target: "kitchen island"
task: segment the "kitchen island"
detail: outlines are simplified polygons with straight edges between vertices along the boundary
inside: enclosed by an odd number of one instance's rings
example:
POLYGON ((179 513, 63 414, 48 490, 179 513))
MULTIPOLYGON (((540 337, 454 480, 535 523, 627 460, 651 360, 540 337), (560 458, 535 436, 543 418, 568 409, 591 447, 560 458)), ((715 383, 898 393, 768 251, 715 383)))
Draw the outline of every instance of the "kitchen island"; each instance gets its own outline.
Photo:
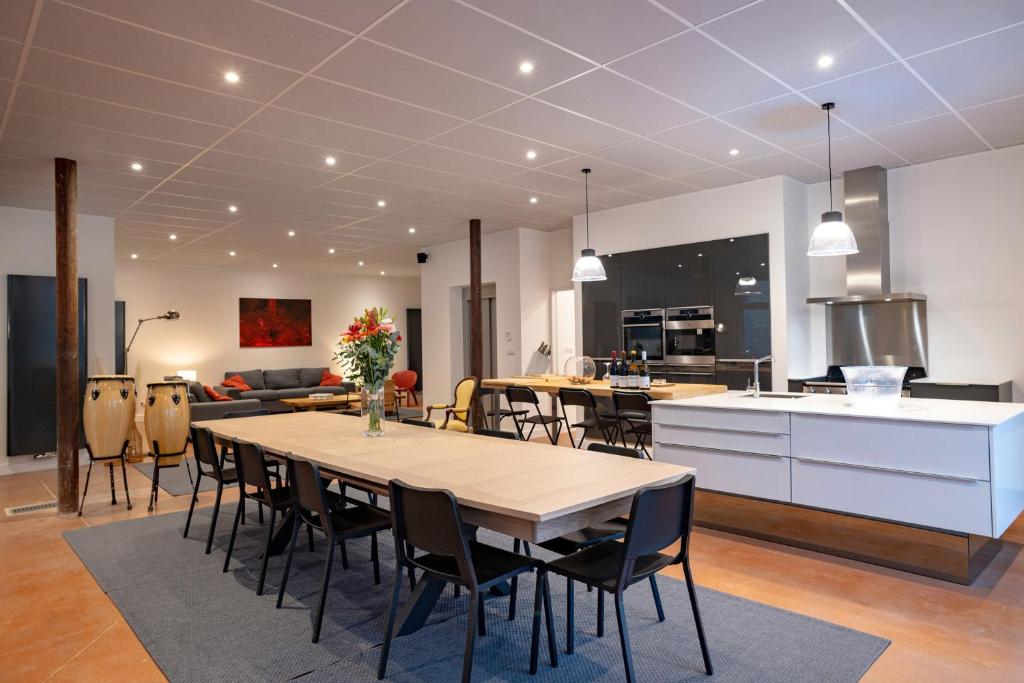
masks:
POLYGON ((1024 508, 1024 404, 906 398, 886 406, 853 406, 847 396, 796 394, 763 394, 758 399, 743 391, 654 403, 654 458, 698 468, 697 524, 969 584, 999 549, 999 539, 1024 508))

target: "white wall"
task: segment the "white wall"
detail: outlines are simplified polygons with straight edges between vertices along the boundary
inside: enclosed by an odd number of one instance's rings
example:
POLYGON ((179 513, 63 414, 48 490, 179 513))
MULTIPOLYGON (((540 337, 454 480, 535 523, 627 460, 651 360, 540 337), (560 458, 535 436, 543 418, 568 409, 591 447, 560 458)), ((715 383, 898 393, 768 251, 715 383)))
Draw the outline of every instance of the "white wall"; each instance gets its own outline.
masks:
MULTIPOLYGON (((78 272, 80 278, 87 278, 88 374, 96 374, 114 371, 114 333, 113 312, 114 290, 114 230, 112 218, 78 215, 78 272)), ((0 206, 0 329, 7 330, 7 274, 55 276, 55 221, 53 212, 0 206)), ((6 456, 7 432, 7 345, 3 342, 0 346, 0 411, 0 451, 6 456)))
MULTIPOLYGON (((420 307, 419 282, 415 277, 348 277, 296 272, 172 265, 150 263, 118 262, 116 277, 116 295, 126 303, 126 334, 130 339, 136 320, 176 309, 181 313, 180 321, 148 321, 142 328, 130 353, 128 370, 139 378, 140 387, 181 369, 197 369, 200 382, 217 385, 226 371, 239 370, 329 366, 339 333, 367 307, 384 306, 392 312, 400 331, 405 331, 406 309, 420 307), (239 348, 239 301, 243 297, 312 299, 312 347, 239 348)), ((395 370, 404 369, 407 363, 404 346, 396 359, 395 370)))

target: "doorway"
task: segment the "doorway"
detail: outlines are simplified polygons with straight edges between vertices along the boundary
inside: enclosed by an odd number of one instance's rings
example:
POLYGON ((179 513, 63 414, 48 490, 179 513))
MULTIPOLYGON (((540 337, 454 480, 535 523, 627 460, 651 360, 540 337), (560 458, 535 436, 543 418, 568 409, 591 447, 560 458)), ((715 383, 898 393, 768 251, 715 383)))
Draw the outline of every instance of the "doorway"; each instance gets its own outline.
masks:
MULTIPOLYGON (((496 367, 497 355, 496 301, 496 286, 491 283, 482 285, 481 292, 482 341, 483 351, 483 371, 481 379, 492 378, 498 376, 496 367)), ((471 376, 470 337, 471 324, 470 309, 470 287, 462 287, 463 326, 463 347, 464 351, 463 376, 471 376)))
POLYGON ((418 373, 415 387, 416 392, 422 392, 422 379, 423 375, 422 360, 422 312, 420 308, 407 308, 406 313, 406 324, 405 337, 407 353, 407 368, 418 373))
POLYGON ((551 327, 552 333, 553 367, 552 372, 557 374, 562 372, 568 359, 576 355, 576 341, 575 292, 572 288, 564 290, 556 290, 552 292, 552 318, 551 327))

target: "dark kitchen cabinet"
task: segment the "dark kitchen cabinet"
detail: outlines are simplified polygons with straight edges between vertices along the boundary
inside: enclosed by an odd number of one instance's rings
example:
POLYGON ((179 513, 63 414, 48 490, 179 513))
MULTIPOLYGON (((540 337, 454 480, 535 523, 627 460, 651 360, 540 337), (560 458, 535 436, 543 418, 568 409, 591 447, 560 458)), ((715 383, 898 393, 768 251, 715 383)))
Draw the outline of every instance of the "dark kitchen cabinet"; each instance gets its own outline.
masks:
MULTIPOLYGON (((753 363, 737 363, 723 362, 716 366, 715 383, 727 386, 731 390, 744 390, 753 385, 753 363)), ((758 373, 762 392, 768 392, 772 390, 772 370, 770 364, 762 364, 758 373)))
POLYGON ((695 243, 664 248, 664 302, 666 307, 674 308, 708 306, 713 304, 713 290, 714 286, 711 253, 712 243, 695 243))
POLYGON ((616 255, 600 256, 608 279, 603 281, 582 283, 582 336, 583 354, 596 358, 609 358, 612 350, 618 350, 622 343, 621 328, 621 311, 623 307, 620 303, 620 257, 616 255))
POLYGON ((769 280, 768 235, 762 234, 715 241, 712 246, 715 318, 717 328, 716 339, 716 357, 720 359, 751 359, 771 354, 770 284, 769 280))
POLYGON ((617 256, 620 260, 620 285, 622 310, 665 308, 664 250, 660 248, 623 253, 617 256))
POLYGON ((1012 401, 1012 384, 1009 380, 998 384, 955 383, 930 381, 926 379, 911 381, 910 386, 910 396, 914 398, 934 398, 943 399, 1006 402, 1012 401))

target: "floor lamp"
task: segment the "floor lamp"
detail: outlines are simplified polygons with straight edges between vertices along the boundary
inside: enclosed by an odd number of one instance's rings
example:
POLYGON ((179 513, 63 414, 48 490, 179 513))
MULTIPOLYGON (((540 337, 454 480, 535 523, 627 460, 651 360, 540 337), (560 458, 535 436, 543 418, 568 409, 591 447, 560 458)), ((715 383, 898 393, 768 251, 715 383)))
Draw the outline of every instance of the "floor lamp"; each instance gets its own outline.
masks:
POLYGON ((174 310, 170 310, 165 313, 154 317, 139 319, 135 330, 127 346, 124 351, 124 368, 126 373, 129 373, 128 358, 128 354, 135 339, 143 323, 153 320, 176 320, 180 319, 180 315, 178 311, 174 310))

